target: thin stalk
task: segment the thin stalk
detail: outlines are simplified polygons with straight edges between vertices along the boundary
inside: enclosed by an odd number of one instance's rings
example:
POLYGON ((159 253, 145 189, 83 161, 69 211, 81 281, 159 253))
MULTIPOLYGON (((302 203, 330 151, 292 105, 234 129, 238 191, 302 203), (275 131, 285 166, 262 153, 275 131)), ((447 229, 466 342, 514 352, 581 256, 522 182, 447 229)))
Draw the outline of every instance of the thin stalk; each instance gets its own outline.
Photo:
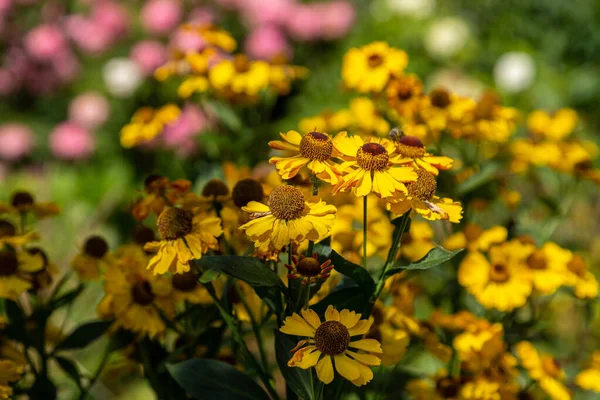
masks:
POLYGON ((83 390, 78 398, 80 400, 84 400, 100 376, 105 367, 109 357, 111 344, 109 343, 106 348, 104 352, 103 356, 97 369, 94 375, 90 380, 85 390, 83 390))
POLYGON ((410 210, 401 216, 403 218, 400 223, 400 228, 395 233, 390 251, 383 267, 378 281, 377 286, 372 299, 372 302, 375 302, 380 294, 384 286, 385 282, 385 276, 389 267, 395 259, 398 251, 401 245, 401 241, 403 234, 407 227, 408 223, 410 220, 410 210))
POLYGON ((241 291, 238 286, 234 281, 233 285, 243 305, 246 309, 248 313, 254 334, 258 343, 259 351, 261 362, 265 371, 268 371, 268 363, 266 355, 263 344, 262 336, 260 328, 260 324, 258 324, 253 314, 249 305, 241 291))
POLYGON ((309 304, 311 296, 310 293, 310 281, 308 281, 306 285, 306 291, 305 304, 304 308, 307 309, 309 308, 309 304))
POLYGON ((363 199, 363 265, 366 269, 367 267, 367 196, 364 196, 363 199))
MULTIPOLYGON (((312 195, 317 197, 319 188, 318 185, 318 179, 313 175, 313 186, 312 195)), ((313 255, 314 241, 310 240, 308 246, 307 254, 305 254, 309 257, 313 255)))

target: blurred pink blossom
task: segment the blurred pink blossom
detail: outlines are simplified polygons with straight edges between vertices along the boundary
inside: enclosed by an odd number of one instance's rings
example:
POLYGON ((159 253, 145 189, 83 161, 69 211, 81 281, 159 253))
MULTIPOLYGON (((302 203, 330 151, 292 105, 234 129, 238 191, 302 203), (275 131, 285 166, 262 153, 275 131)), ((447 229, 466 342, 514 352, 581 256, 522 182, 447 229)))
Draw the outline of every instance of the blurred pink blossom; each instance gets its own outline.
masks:
POLYGON ((243 14, 248 23, 253 26, 261 26, 267 24, 274 24, 283 25, 290 20, 294 18, 294 11, 296 7, 295 1, 291 0, 271 0, 267 1, 261 0, 246 0, 238 3, 238 7, 243 14))
POLYGON ((58 54, 52 59, 52 66, 54 67, 54 71, 57 77, 63 82, 69 82, 73 80, 77 77, 79 70, 79 61, 71 51, 65 51, 58 54))
POLYGON ((109 29, 93 20, 80 15, 69 16, 66 22, 66 29, 70 37, 82 51, 92 54, 100 54, 108 50, 112 44, 113 38, 109 29))
POLYGON ((245 48, 249 55, 254 58, 269 60, 276 56, 285 56, 289 58, 291 55, 291 48, 288 43, 284 34, 279 28, 271 25, 264 25, 252 31, 248 36, 245 43, 245 48))
POLYGON ((111 1, 105 1, 103 2, 97 1, 92 11, 91 18, 94 22, 105 28, 114 40, 126 34, 129 28, 129 15, 127 10, 121 5, 111 1))
POLYGON ((8 123, 0 126, 0 158, 9 161, 15 161, 25 156, 30 154, 33 148, 35 140, 35 135, 28 126, 18 123, 8 123))
POLYGON ((322 31, 322 16, 318 6, 314 4, 299 4, 295 6, 293 13, 294 17, 290 18, 286 26, 291 36, 296 39, 306 41, 319 39, 322 31))
POLYGON ((172 37, 171 41, 170 46, 184 53, 191 52, 195 52, 200 50, 206 46, 206 42, 197 34, 184 29, 178 29, 174 36, 172 37))
POLYGON ((157 41, 145 40, 146 41, 141 41, 136 44, 131 51, 130 58, 135 62, 136 62, 144 74, 148 75, 152 75, 156 69, 167 61, 167 50, 164 45, 157 41))
POLYGON ((211 121, 208 119, 206 114, 196 105, 189 103, 184 106, 184 107, 179 117, 173 122, 164 127, 162 138, 165 144, 169 147, 177 148, 188 144, 194 141, 190 140, 199 135, 211 125, 211 121))
POLYGON ((326 39, 337 39, 342 37, 350 31, 355 18, 355 11, 352 5, 346 1, 334 1, 332 2, 323 4, 321 13, 322 27, 322 37, 326 39))
POLYGON ((38 26, 26 34, 24 41, 25 41, 25 48, 31 56, 41 61, 46 61, 50 60, 58 54, 62 53, 65 49, 67 45, 64 34, 57 26, 47 24, 43 24, 38 26))
POLYGON ((9 69, 5 68, 0 68, 0 96, 5 96, 11 94, 16 88, 18 84, 15 76, 9 69))
POLYGON ((8 13, 12 6, 12 0, 0 0, 0 16, 4 16, 8 13))
POLYGON ((190 12, 188 18, 188 23, 195 25, 209 25, 214 24, 217 18, 216 11, 210 8, 206 7, 197 7, 190 12))
POLYGON ((109 116, 110 112, 110 106, 106 98, 101 93, 91 91, 80 94, 72 100, 69 106, 69 119, 88 129, 94 129, 105 123, 109 116))
POLYGON ((76 123, 71 121, 67 121, 56 126, 50 135, 50 148, 52 152, 57 158, 69 160, 77 160, 89 158, 95 152, 95 139, 91 133, 76 123))
POLYGON ((155 34, 164 34, 168 33, 176 27, 180 21, 182 14, 182 6, 178 0, 150 0, 142 7, 141 14, 142 23, 146 30, 155 34))

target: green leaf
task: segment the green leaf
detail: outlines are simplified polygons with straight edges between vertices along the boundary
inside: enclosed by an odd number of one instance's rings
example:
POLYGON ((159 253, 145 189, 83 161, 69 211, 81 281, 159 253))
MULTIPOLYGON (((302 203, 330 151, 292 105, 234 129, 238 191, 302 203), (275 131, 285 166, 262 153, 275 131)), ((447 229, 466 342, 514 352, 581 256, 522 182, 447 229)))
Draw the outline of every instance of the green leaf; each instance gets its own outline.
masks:
POLYGON ((349 261, 333 250, 332 249, 330 257, 335 270, 350 278, 360 287, 369 292, 373 292, 375 288, 375 282, 365 268, 349 261))
POLYGON ((253 286, 277 286, 284 288, 283 284, 277 275, 267 267, 267 265, 258 259, 253 257, 235 256, 206 256, 196 261, 196 262, 206 270, 214 269, 246 282, 253 286))
POLYGON ((16 302, 6 299, 5 302, 5 311, 9 321, 7 328, 7 332, 9 336, 13 339, 26 344, 30 342, 25 326, 25 317, 22 311, 16 302))
POLYGON ((53 310, 57 309, 74 301, 84 289, 84 285, 79 285, 78 287, 51 301, 49 305, 50 309, 53 310))
POLYGON ((212 281, 216 279, 221 275, 221 271, 218 269, 208 269, 207 271, 206 269, 198 279, 200 283, 207 283, 212 281))
POLYGON ((72 378, 79 388, 81 388, 80 374, 74 362, 69 359, 59 356, 53 357, 67 375, 72 378))
POLYGON ((229 364, 217 360, 207 359, 192 359, 176 364, 167 364, 167 369, 175 380, 186 392, 189 395, 196 399, 208 399, 231 400, 243 399, 262 400, 269 400, 267 393, 253 380, 245 374, 239 371, 229 364))
POLYGON ((369 316, 372 309, 372 303, 369 301, 373 293, 366 291, 362 288, 358 287, 352 287, 334 291, 331 293, 318 303, 312 307, 319 315, 324 315, 325 311, 329 305, 333 305, 338 310, 347 309, 363 314, 362 318, 366 318, 369 316))
POLYGON ((298 397, 303 399, 312 400, 312 389, 310 385, 310 378, 309 376, 310 370, 304 370, 300 368, 290 367, 287 364, 292 355, 290 351, 298 344, 293 340, 291 336, 275 331, 275 347, 277 363, 285 380, 287 385, 295 392, 298 397))
POLYGON ((460 195, 464 195, 493 180, 496 178, 496 175, 500 170, 502 166, 499 162, 491 162, 484 165, 482 169, 476 174, 470 177, 466 180, 457 186, 457 193, 460 195))
POLYGON ((239 117, 230 106, 224 103, 213 101, 209 102, 211 108, 217 113, 218 119, 221 123, 232 131, 237 132, 241 130, 242 126, 242 122, 239 117))
POLYGON ((386 272, 386 277, 388 277, 405 270, 425 270, 436 266, 448 261, 464 250, 462 249, 451 251, 447 250, 439 246, 437 246, 430 250, 425 257, 418 261, 405 266, 399 266, 397 262, 386 272))
POLYGON ((94 321, 82 325, 76 328, 64 341, 57 345, 55 351, 71 350, 83 348, 103 335, 106 331, 112 325, 113 321, 94 321))

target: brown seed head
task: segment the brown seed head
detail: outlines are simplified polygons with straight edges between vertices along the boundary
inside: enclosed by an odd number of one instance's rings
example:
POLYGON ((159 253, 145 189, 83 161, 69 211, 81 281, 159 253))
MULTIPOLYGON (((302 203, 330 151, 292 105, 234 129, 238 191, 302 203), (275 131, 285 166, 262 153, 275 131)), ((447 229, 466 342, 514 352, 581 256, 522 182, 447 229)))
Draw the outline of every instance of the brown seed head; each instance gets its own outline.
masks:
POLYGON ((350 342, 350 334, 347 328, 341 323, 337 321, 326 321, 318 327, 315 333, 315 342, 317 349, 326 355, 338 355, 347 350, 350 342))
POLYGON ((306 206, 304 196, 299 189, 290 185, 276 187, 270 194, 268 202, 269 207, 273 215, 278 219, 290 220, 299 218, 303 213, 306 206))
POLYGON ((366 143, 358 149, 356 156, 357 163, 362 169, 370 171, 377 171, 386 169, 388 167, 389 155, 385 147, 377 143, 366 143))
POLYGON ((158 231, 164 240, 174 240, 182 238, 193 231, 193 214, 189 211, 178 208, 172 207, 170 208, 166 208, 159 216, 157 222, 158 231))
POLYGON ((315 131, 305 134, 299 144, 300 153, 302 156, 312 160, 324 161, 330 158, 333 150, 333 144, 331 138, 327 134, 315 131))

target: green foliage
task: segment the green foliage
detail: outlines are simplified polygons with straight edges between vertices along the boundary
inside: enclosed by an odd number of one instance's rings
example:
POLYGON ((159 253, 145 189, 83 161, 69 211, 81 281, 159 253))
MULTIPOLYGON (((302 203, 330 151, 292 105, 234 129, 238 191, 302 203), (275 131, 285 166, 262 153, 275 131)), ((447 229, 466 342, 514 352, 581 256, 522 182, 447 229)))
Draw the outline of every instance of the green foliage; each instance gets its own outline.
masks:
POLYGON ((444 263, 450 260, 464 250, 460 249, 452 251, 447 250, 439 246, 432 249, 419 261, 403 266, 397 262, 387 271, 386 276, 391 276, 406 270, 424 270, 432 268, 444 263))
POLYGON ((68 336, 60 343, 56 346, 55 351, 59 351, 80 349, 85 347, 102 336, 108 329, 112 325, 113 321, 95 321, 86 323, 79 326, 68 336))

